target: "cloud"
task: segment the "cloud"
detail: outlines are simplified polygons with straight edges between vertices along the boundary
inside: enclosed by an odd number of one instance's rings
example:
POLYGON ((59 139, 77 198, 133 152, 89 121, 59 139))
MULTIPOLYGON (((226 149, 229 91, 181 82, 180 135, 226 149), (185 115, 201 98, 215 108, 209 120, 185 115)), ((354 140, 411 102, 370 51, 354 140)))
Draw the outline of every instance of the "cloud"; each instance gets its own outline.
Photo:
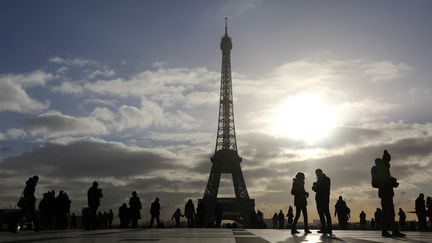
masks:
POLYGON ((91 99, 86 99, 78 106, 82 109, 93 108, 93 110, 95 106, 99 106, 116 107, 117 101, 118 100, 108 99, 103 99, 93 98, 91 99))
POLYGON ((15 128, 11 128, 13 129, 8 129, 6 132, 8 140, 9 139, 21 139, 26 137, 27 135, 27 134, 24 130, 15 128))
POLYGON ((0 141, 7 139, 6 138, 6 136, 2 133, 0 131, 0 141))
POLYGON ((211 88, 213 89, 217 87, 217 81, 219 74, 209 71, 205 68, 196 68, 192 69, 182 68, 160 68, 156 70, 148 70, 133 76, 129 79, 123 79, 121 78, 109 80, 99 80, 95 82, 86 83, 84 87, 91 92, 103 95, 105 94, 116 95, 122 97, 132 96, 137 97, 145 97, 148 99, 152 99, 168 106, 174 104, 185 103, 185 95, 200 90, 205 90, 204 92, 211 88))
POLYGON ((148 100, 143 99, 141 107, 138 107, 126 105, 122 105, 116 112, 104 107, 95 107, 91 114, 91 116, 103 121, 106 122, 107 126, 113 130, 120 131, 127 129, 139 128, 140 129, 146 129, 151 127, 156 128, 171 128, 184 129, 188 130, 196 127, 198 122, 187 113, 180 111, 167 112, 160 106, 156 103, 148 100))
POLYGON ((129 128, 147 128, 151 126, 158 127, 173 128, 186 129, 190 129, 196 127, 197 122, 194 118, 187 114, 181 111, 171 112, 165 112, 164 109, 154 102, 146 100, 144 100, 140 109, 136 107, 124 105, 119 108, 119 116, 118 121, 115 125, 117 129, 121 130, 129 128))
POLYGON ((49 62, 56 64, 70 66, 80 66, 93 65, 97 63, 93 60, 78 57, 76 58, 65 58, 57 56, 49 58, 49 62))
POLYGON ((159 149, 151 149, 127 146, 121 143, 89 138, 80 138, 60 143, 47 143, 42 147, 30 152, 27 152, 17 156, 4 159, 1 161, 0 166, 4 171, 11 171, 17 173, 22 173, 39 174, 43 176, 63 179, 92 178, 115 178, 125 180, 134 176, 156 173, 160 170, 180 168, 178 164, 173 163, 174 155, 167 150, 159 149))
POLYGON ((215 92, 195 91, 197 92, 192 92, 186 95, 185 100, 185 107, 191 108, 203 105, 210 106, 217 106, 219 99, 219 93, 215 92))
POLYGON ((46 84, 48 81, 52 80, 53 76, 52 74, 45 72, 41 70, 37 70, 29 73, 23 74, 12 74, 0 75, 0 83, 6 82, 16 84, 22 87, 42 86, 46 84))
POLYGON ((115 71, 105 66, 102 67, 87 71, 86 77, 90 79, 93 79, 99 77, 104 77, 108 78, 112 77, 116 74, 115 71))
POLYGON ((25 127, 34 135, 42 135, 48 137, 54 137, 74 135, 98 135, 107 133, 107 129, 105 125, 96 119, 92 117, 76 117, 65 115, 60 112, 54 111, 49 111, 34 117, 25 120, 25 127))
POLYGON ((92 116, 100 120, 107 121, 114 121, 116 115, 109 109, 105 107, 95 107, 91 114, 91 116, 92 116))
POLYGON ((373 63, 366 65, 366 67, 365 74, 370 77, 371 81, 389 81, 399 79, 399 78, 404 76, 411 71, 412 71, 412 68, 406 64, 405 63, 401 63, 395 64, 389 61, 382 61, 373 63))
POLYGON ((40 111, 49 108, 49 101, 40 102, 30 97, 25 88, 28 88, 36 86, 42 86, 52 79, 52 74, 38 70, 37 71, 31 72, 27 74, 14 74, 0 75, 0 111, 29 112, 40 111))
POLYGON ((78 94, 82 92, 82 86, 73 82, 64 82, 60 84, 60 85, 51 87, 51 90, 58 93, 67 94, 78 94))

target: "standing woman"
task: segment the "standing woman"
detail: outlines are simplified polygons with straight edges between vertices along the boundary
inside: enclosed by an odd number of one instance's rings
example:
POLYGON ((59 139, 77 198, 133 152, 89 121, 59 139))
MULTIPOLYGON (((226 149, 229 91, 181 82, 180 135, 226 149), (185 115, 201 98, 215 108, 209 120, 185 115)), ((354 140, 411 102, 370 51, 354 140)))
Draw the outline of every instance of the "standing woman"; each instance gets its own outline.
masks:
POLYGON ((136 191, 132 191, 132 196, 129 201, 130 211, 131 224, 131 228, 136 228, 138 223, 138 220, 142 218, 141 217, 140 210, 142 209, 142 205, 140 199, 137 195, 136 191))
POLYGON ((35 176, 31 177, 26 181, 26 185, 24 190, 17 204, 17 206, 21 208, 21 209, 16 218, 17 221, 13 224, 10 228, 11 231, 16 233, 17 231, 17 225, 20 220, 23 216, 27 216, 28 217, 32 220, 34 228, 34 231, 39 231, 39 225, 36 217, 35 210, 35 202, 36 204, 35 192, 36 186, 39 180, 39 177, 35 175, 35 176))
POLYGON ((296 228, 297 223, 300 216, 301 211, 302 212, 304 220, 304 233, 307 234, 311 233, 311 232, 308 227, 307 203, 307 198, 309 195, 309 193, 305 191, 304 185, 305 183, 305 177, 304 173, 300 172, 298 172, 296 176, 293 180, 291 194, 294 195, 294 204, 296 208, 296 212, 293 224, 291 231, 291 234, 296 234, 300 233, 296 228))

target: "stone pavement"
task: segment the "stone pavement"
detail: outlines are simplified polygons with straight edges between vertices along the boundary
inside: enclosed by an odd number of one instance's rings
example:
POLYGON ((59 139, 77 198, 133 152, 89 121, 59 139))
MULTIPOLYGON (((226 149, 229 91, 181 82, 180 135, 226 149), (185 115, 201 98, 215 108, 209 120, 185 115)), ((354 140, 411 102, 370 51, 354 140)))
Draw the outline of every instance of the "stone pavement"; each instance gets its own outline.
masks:
POLYGON ((33 232, 20 232, 16 234, 5 232, 0 232, 0 243, 10 242, 23 243, 40 242, 59 243, 90 243, 101 242, 105 243, 118 242, 138 242, 188 242, 193 243, 197 242, 208 243, 218 242, 241 243, 288 242, 298 243, 303 242, 345 242, 360 243, 383 242, 396 242, 400 243, 409 242, 415 243, 432 242, 432 232, 407 232, 407 237, 402 239, 386 238, 382 238, 379 231, 334 231, 335 237, 323 237, 314 230, 312 234, 292 236, 289 230, 257 229, 186 229, 122 229, 87 231, 44 231, 35 233, 33 232))

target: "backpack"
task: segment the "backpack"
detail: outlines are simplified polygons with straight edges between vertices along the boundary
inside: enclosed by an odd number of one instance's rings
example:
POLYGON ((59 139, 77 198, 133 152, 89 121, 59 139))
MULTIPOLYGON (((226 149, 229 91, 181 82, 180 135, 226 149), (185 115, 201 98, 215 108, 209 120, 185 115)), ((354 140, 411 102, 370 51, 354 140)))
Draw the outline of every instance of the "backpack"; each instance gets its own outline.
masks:
POLYGON ((371 183, 373 188, 379 188, 380 186, 379 180, 380 181, 378 169, 376 165, 372 167, 371 172, 372 179, 371 183))

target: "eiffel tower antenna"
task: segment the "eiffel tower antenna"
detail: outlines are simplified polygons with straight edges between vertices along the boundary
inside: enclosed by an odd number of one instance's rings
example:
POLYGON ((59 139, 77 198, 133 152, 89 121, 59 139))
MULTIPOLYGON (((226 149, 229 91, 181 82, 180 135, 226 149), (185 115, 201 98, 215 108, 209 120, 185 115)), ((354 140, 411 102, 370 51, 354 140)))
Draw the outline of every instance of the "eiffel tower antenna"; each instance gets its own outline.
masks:
POLYGON ((225 19, 225 35, 228 35, 227 26, 227 22, 228 18, 226 16, 225 19))

